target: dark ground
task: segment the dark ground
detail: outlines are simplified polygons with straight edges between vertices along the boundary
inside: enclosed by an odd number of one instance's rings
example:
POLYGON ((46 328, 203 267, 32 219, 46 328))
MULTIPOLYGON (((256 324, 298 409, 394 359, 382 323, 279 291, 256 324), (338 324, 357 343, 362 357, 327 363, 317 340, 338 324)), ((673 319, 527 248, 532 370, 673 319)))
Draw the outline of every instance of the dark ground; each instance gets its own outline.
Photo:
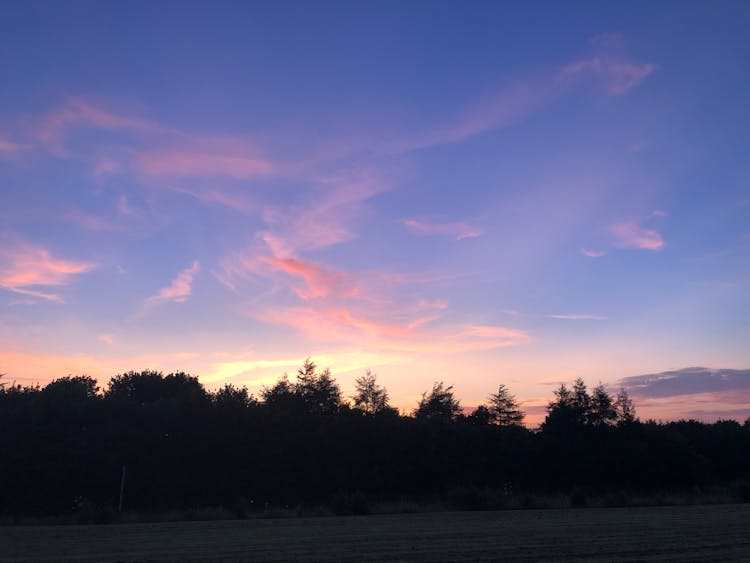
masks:
POLYGON ((332 561, 394 560, 405 561, 468 561, 491 560, 534 561, 576 560, 607 561, 750 561, 750 504, 669 507, 459 512, 361 516, 79 526, 0 526, 0 561, 290 561, 299 560, 332 561))

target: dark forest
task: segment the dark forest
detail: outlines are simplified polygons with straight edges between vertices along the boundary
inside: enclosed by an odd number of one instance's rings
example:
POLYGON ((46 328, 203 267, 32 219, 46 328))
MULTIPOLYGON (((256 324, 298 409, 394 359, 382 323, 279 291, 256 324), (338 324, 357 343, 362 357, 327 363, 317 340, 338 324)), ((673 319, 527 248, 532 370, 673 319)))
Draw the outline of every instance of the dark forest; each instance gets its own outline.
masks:
POLYGON ((471 414, 465 414, 451 387, 437 381, 411 413, 400 413, 389 405, 387 392, 370 372, 357 380, 355 396, 346 399, 330 372, 308 361, 292 379, 285 375, 254 398, 246 389, 228 385, 210 392, 194 377, 184 373, 130 372, 114 376, 103 390, 88 376, 60 378, 43 387, 4 383, 0 388, 0 517, 8 524, 28 517, 78 515, 79 521, 114 522, 121 500, 125 511, 155 512, 223 506, 233 518, 278 513, 299 514, 318 506, 339 514, 364 513, 389 503, 430 503, 453 509, 488 509, 550 506, 550 499, 564 499, 568 506, 683 502, 750 501, 750 419, 743 424, 730 420, 707 424, 692 420, 664 423, 638 420, 633 403, 624 391, 613 397, 600 385, 590 391, 582 380, 559 388, 548 405, 546 420, 537 430, 523 427, 524 412, 504 384, 471 414))

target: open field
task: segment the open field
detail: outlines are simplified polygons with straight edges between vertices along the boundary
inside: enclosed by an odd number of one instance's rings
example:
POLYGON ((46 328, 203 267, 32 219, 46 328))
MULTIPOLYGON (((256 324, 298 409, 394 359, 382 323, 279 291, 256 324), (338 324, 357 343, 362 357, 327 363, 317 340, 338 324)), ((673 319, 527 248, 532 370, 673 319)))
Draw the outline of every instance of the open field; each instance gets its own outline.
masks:
POLYGON ((445 560, 520 560, 671 561, 675 560, 750 561, 750 504, 675 507, 541 510, 383 515, 343 517, 79 526, 25 526, 0 528, 0 561, 209 561, 372 560, 430 561, 445 560))

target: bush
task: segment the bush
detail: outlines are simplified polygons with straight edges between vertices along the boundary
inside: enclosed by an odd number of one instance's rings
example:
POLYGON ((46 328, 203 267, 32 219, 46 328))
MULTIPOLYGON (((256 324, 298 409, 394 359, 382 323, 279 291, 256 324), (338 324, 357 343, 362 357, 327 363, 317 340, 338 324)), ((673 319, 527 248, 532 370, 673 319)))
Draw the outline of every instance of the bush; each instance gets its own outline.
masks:
POLYGON ((588 506, 588 501, 587 496, 582 489, 577 488, 573 490, 570 496, 570 506, 573 508, 584 508, 588 506))
POLYGON ((98 505, 87 499, 81 499, 75 506, 75 517, 77 524, 110 524, 118 521, 118 513, 110 506, 104 506, 98 505))
POLYGON ((487 494, 483 494, 481 491, 474 487, 459 487, 448 492, 448 501, 451 507, 460 510, 486 510, 488 506, 487 494))
POLYGON ((332 507, 335 514, 340 515, 364 515, 370 512, 369 504, 364 493, 358 490, 354 492, 338 492, 333 496, 332 503, 332 507))

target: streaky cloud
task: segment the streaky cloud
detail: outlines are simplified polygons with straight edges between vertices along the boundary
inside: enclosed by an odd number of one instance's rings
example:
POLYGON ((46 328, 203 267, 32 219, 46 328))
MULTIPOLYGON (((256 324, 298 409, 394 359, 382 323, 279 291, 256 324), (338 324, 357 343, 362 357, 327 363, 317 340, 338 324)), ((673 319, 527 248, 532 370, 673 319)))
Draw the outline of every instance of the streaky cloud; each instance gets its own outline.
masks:
POLYGON ((252 178, 260 176, 268 176, 274 172, 274 166, 266 159, 259 155, 254 155, 250 152, 246 153, 239 152, 227 154, 226 152, 205 152, 184 149, 182 150, 171 150, 157 151, 139 154, 136 160, 136 168, 140 174, 159 177, 197 177, 228 176, 241 179, 252 178))
POLYGON ((18 143, 11 141, 6 139, 0 138, 0 154, 8 154, 15 153, 31 148, 31 145, 18 143))
POLYGON ((306 283, 306 288, 294 288, 295 293, 303 300, 307 300, 334 295, 341 297, 352 297, 358 293, 357 287, 346 274, 332 271, 321 264, 295 258, 262 257, 261 260, 275 269, 300 278, 306 283))
POLYGON ((180 271, 170 285, 161 289, 155 294, 146 300, 146 305, 152 305, 171 301, 178 303, 183 303, 189 298, 192 292, 192 284, 194 278, 200 270, 200 265, 198 261, 194 261, 190 267, 180 271))
POLYGON ((47 292, 45 288, 65 286, 72 282, 75 276, 88 272, 94 268, 95 264, 87 262, 61 259, 54 257, 50 251, 43 247, 25 243, 15 245, 8 243, 0 251, 0 287, 16 293, 60 303, 65 302, 59 294, 47 292))
POLYGON ((595 56, 590 58, 577 61, 563 67, 559 75, 561 80, 566 81, 583 77, 594 77, 601 81, 608 92, 613 95, 624 95, 639 85, 658 68, 657 64, 636 62, 627 58, 607 56, 595 56))
MULTIPOLYGON (((610 229, 615 241, 615 245, 622 248, 630 248, 656 251, 661 249, 666 245, 661 235, 657 230, 644 226, 645 219, 641 218, 629 218, 614 223, 610 229)), ((656 215, 657 218, 663 215, 656 215)))
POLYGON ((606 320, 608 317, 604 316, 588 314, 549 314, 544 316, 548 318, 564 320, 606 320))
POLYGON ((598 258, 602 257, 606 255, 606 252, 602 251, 595 250, 582 247, 580 250, 581 254, 588 257, 593 258, 598 258))
POLYGON ((618 383, 637 396, 652 397, 656 398, 703 393, 738 391, 750 391, 750 369, 715 369, 704 367, 689 367, 681 369, 621 378, 618 383))
POLYGON ((443 327, 426 327, 427 322, 416 322, 413 318, 402 323, 384 322, 371 317, 371 313, 358 313, 344 307, 294 307, 285 309, 277 309, 251 315, 265 322, 290 327, 303 333, 312 340, 347 342, 371 349, 409 353, 455 353, 518 346, 529 343, 530 337, 525 331, 488 325, 454 325, 443 327))
POLYGON ((479 229, 465 222, 443 222, 431 221, 423 219, 412 218, 404 220, 404 225, 418 234, 430 236, 449 236, 458 240, 478 237, 482 234, 479 229))

